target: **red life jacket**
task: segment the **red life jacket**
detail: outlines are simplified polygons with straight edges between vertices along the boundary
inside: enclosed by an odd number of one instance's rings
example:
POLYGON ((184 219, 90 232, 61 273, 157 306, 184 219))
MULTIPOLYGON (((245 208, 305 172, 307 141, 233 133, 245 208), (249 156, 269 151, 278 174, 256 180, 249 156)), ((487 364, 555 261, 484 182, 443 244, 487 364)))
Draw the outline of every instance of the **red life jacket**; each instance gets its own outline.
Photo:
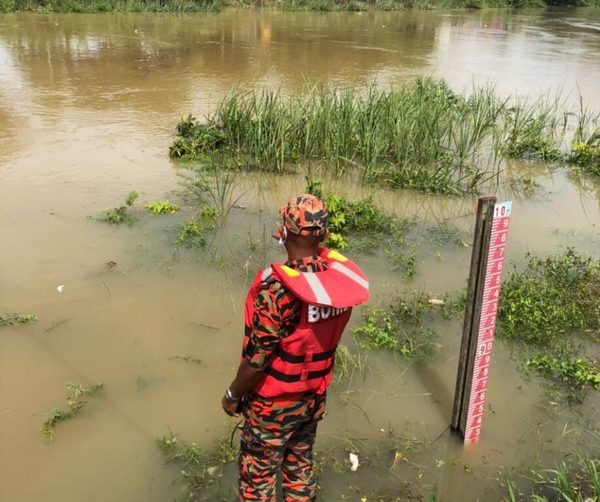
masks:
POLYGON ((264 397, 276 397, 307 392, 324 393, 332 379, 336 349, 346 325, 350 318, 352 307, 367 301, 369 296, 369 284, 364 274, 354 263, 337 252, 322 247, 319 256, 327 262, 327 269, 320 272, 302 272, 277 263, 257 274, 249 291, 245 307, 245 320, 246 334, 243 347, 246 347, 252 327, 254 312, 254 301, 263 283, 273 278, 285 285, 302 303, 301 320, 295 331, 281 339, 278 349, 254 391, 264 397))

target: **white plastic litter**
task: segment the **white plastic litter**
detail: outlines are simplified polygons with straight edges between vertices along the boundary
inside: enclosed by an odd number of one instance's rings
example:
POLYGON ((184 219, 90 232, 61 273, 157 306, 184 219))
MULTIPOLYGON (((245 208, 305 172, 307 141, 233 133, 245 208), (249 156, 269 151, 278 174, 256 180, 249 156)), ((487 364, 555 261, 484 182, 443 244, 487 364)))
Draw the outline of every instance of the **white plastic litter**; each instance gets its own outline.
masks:
POLYGON ((358 469, 359 465, 359 460, 357 455, 353 453, 351 453, 349 454, 349 458, 351 465, 351 471, 355 471, 358 469))
POLYGON ((66 285, 60 285, 58 286, 57 287, 57 291, 60 293, 62 293, 65 286, 66 285))
POLYGON ((438 299, 432 298, 430 299, 429 300, 429 304, 433 305, 440 306, 445 304, 445 301, 441 299, 438 299))

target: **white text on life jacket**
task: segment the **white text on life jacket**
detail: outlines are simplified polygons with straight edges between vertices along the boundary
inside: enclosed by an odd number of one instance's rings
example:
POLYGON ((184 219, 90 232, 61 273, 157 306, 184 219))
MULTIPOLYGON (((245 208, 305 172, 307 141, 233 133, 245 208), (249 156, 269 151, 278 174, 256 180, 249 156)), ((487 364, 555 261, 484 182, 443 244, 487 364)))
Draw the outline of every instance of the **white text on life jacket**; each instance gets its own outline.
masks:
POLYGON ((313 305, 308 305, 308 323, 315 323, 321 320, 325 320, 332 317, 339 315, 348 310, 348 308, 336 308, 319 306, 313 305))

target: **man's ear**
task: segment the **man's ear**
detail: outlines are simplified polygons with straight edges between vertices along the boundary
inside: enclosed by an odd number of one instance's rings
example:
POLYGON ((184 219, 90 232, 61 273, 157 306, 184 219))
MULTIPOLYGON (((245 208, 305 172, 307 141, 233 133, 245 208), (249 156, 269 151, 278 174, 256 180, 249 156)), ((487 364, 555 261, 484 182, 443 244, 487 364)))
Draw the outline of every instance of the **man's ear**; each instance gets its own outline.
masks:
POLYGON ((326 240, 327 236, 328 236, 329 230, 325 230, 324 234, 320 235, 319 238, 319 243, 320 243, 326 240))

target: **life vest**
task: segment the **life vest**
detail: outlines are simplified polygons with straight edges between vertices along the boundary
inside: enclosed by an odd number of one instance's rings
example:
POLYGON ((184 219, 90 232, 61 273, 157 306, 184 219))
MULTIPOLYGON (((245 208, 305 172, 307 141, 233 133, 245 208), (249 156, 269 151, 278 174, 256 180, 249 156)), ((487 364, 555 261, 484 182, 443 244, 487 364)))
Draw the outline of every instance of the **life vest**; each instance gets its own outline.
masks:
POLYGON ((332 379, 336 349, 346 325, 350 318, 352 307, 367 301, 369 296, 369 287, 368 280, 362 272, 352 261, 335 251, 323 248, 318 255, 327 262, 327 269, 320 272, 301 272, 280 263, 274 263, 268 268, 257 274, 250 288, 245 306, 245 320, 246 334, 243 347, 246 347, 252 327, 254 312, 254 301, 263 284, 270 280, 277 280, 287 287, 302 303, 300 322, 296 329, 289 335, 281 339, 278 349, 254 391, 260 395, 269 398, 307 392, 324 393, 332 379))

